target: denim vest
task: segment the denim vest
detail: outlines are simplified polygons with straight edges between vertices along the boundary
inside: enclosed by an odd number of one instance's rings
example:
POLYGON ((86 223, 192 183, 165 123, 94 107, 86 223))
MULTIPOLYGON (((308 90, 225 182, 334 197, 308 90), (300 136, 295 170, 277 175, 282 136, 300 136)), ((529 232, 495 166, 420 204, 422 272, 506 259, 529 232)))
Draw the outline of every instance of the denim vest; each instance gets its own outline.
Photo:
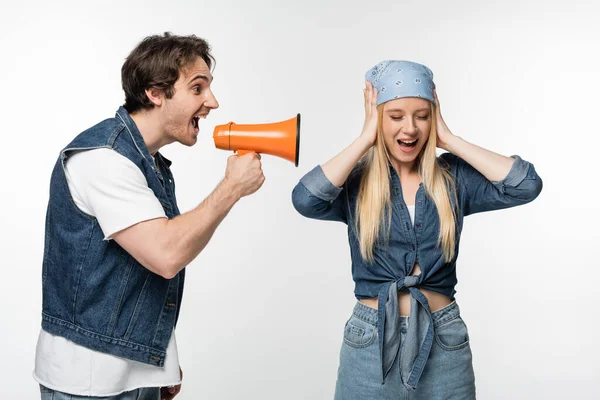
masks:
POLYGON ((170 169, 171 162, 157 152, 156 162, 149 152, 138 129, 126 110, 120 106, 114 118, 105 120, 83 132, 62 150, 52 173, 46 220, 42 281, 42 328, 49 333, 63 337, 87 348, 156 366, 163 366, 169 340, 177 321, 182 299, 185 270, 170 280, 153 273, 140 264, 113 240, 105 240, 97 219, 79 210, 70 194, 64 170, 65 162, 74 151, 107 148, 113 149, 133 162, 143 173, 149 186, 161 203, 168 218, 172 219, 179 214, 175 196, 175 185, 170 169))
POLYGON ((455 294, 456 276, 456 263, 464 217, 472 214, 508 208, 528 203, 535 199, 541 191, 543 184, 533 165, 516 155, 512 156, 515 160, 508 174, 502 181, 491 182, 464 160, 450 153, 444 153, 438 157, 440 166, 448 171, 455 184, 455 191, 451 190, 451 201, 456 214, 455 256, 447 263, 441 248, 437 242, 440 229, 438 213, 435 204, 421 183, 416 193, 414 222, 413 226, 402 192, 402 185, 394 168, 390 166, 391 214, 389 236, 378 241, 373 248, 374 262, 368 262, 361 257, 356 227, 356 205, 362 174, 361 164, 355 168, 341 188, 334 186, 327 178, 319 165, 307 173, 294 188, 292 196, 293 205, 300 214, 309 218, 342 222, 347 224, 352 266, 352 275, 355 282, 355 296, 359 299, 378 297, 378 333, 383 383, 394 362, 400 362, 401 378, 406 390, 415 390, 428 358, 434 336, 432 316, 427 299, 418 288, 422 288, 440 293, 452 298, 455 294), (409 292, 411 296, 411 310, 406 342, 400 344, 400 334, 396 329, 399 324, 397 291, 409 292), (415 263, 419 263, 421 275, 410 275, 415 263))

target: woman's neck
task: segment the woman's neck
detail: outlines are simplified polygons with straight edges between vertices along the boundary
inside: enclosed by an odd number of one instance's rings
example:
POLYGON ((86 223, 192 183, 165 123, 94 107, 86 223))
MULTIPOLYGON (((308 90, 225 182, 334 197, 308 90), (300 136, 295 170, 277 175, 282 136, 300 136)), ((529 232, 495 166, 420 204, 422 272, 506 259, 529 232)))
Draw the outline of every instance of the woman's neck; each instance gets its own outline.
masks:
POLYGON ((400 181, 406 181, 411 180, 417 178, 419 179, 418 164, 416 160, 410 163, 401 163, 397 161, 392 163, 395 170, 399 177, 400 181))

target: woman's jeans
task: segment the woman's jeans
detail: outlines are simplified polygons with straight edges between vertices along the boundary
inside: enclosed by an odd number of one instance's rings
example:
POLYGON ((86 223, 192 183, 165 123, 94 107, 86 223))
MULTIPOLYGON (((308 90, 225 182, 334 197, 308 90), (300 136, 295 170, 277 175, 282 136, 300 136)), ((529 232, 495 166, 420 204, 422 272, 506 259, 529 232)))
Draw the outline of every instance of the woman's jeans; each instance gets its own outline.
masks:
MULTIPOLYGON (((399 355, 383 384, 382 377, 382 366, 379 353, 377 324, 378 318, 376 310, 357 302, 351 317, 346 323, 335 392, 335 400, 374 399, 378 400, 423 399, 431 400, 440 399, 475 400, 475 381, 467 328, 460 316, 459 308, 456 302, 432 313, 434 324, 434 339, 429 357, 422 375, 415 391, 408 391, 402 384, 399 369, 399 355)), ((405 340, 409 317, 399 318, 401 337, 401 344, 405 340)))

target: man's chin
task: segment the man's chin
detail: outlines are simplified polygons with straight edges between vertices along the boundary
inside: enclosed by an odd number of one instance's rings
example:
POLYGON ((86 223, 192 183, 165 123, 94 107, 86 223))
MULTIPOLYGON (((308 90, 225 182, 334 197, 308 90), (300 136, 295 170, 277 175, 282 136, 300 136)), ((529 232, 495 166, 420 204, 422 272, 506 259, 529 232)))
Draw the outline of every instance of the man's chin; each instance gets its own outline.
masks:
POLYGON ((177 141, 180 143, 186 146, 190 147, 196 144, 199 133, 192 133, 182 137, 177 141))
POLYGON ((195 145, 197 142, 197 141, 194 137, 193 139, 189 139, 185 141, 180 141, 179 143, 187 147, 191 147, 195 145))

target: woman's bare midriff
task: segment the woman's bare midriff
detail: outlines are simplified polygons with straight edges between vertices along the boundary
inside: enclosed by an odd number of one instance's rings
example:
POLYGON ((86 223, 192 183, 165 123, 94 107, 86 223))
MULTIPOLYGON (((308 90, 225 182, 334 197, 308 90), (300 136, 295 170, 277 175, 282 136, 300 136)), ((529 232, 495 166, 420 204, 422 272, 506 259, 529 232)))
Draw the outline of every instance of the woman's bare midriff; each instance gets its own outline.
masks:
MULTIPOLYGON (((452 302, 451 298, 442 294, 421 288, 417 288, 426 296, 432 312, 440 309, 448 305, 452 302)), ((401 316, 406 316, 410 315, 410 293, 406 292, 398 292, 399 311, 401 316)), ((376 310, 378 307, 378 298, 371 298, 369 299, 361 299, 360 302, 365 305, 376 310)), ((419 275, 421 272, 419 265, 416 263, 411 275, 419 275)))

